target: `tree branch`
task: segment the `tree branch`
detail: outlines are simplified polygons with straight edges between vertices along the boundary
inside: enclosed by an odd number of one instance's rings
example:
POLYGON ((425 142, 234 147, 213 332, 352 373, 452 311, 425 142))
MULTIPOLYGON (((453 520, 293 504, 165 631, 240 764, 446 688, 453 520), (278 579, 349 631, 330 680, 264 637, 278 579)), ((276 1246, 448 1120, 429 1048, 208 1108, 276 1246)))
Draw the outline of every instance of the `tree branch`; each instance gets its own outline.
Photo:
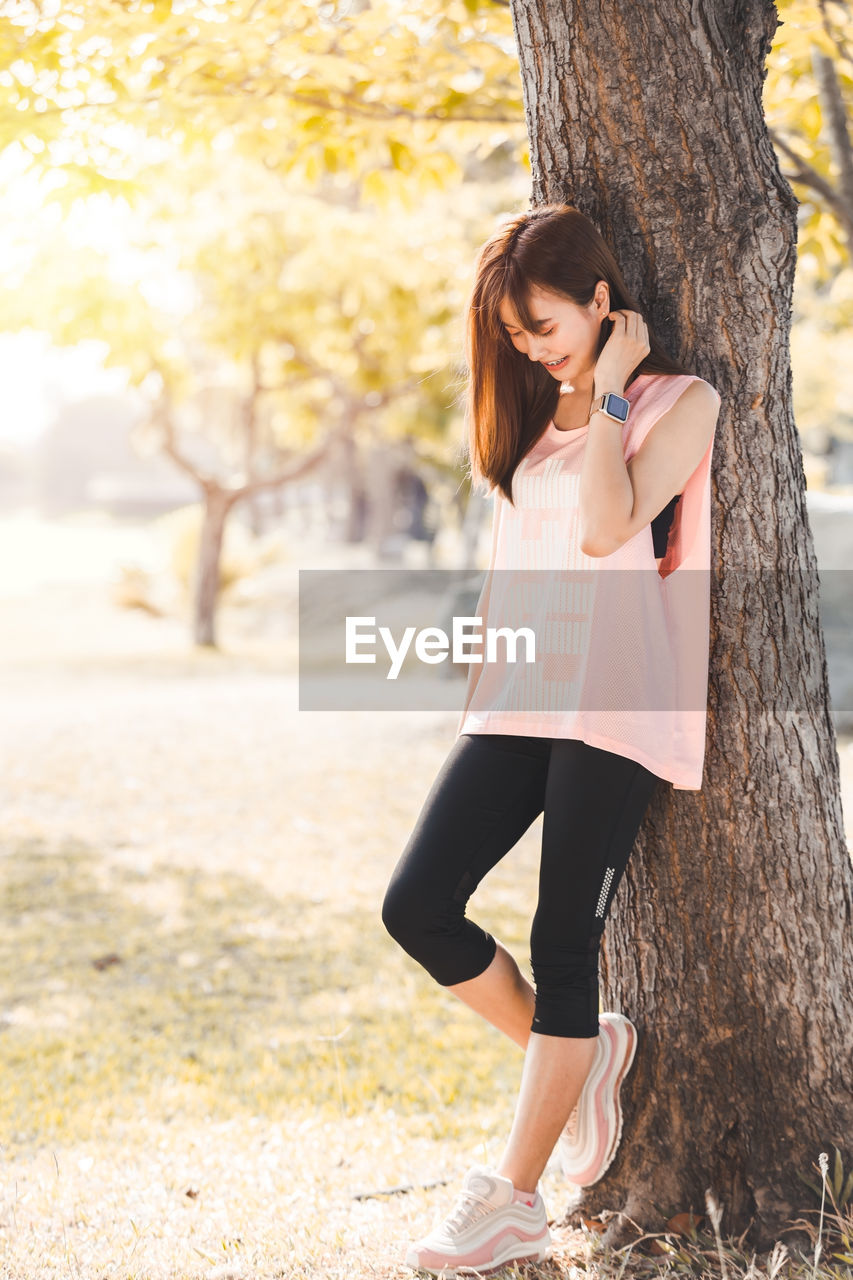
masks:
MULTIPOLYGON (((853 56, 846 40, 838 31, 833 28, 828 12, 828 0, 819 0, 819 7, 821 14, 822 25, 826 34, 835 47, 841 59, 853 65, 853 56)), ((834 0, 837 5, 846 11, 848 7, 844 0, 834 0)))
MULTIPOLYGON (((391 105, 384 103, 364 104, 344 92, 338 102, 318 94, 312 95, 283 91, 278 85, 265 92, 252 95, 259 99, 280 98, 283 102, 318 109, 328 114, 355 116, 378 122, 400 119, 446 123, 524 125, 521 115, 442 113, 439 107, 429 111, 418 111, 398 105, 391 105)), ((101 111, 106 107, 120 116, 122 104, 117 98, 110 102, 84 102, 73 107, 74 115, 87 111, 101 111)), ((234 86, 222 86, 218 92, 188 90, 193 99, 233 100, 234 86)), ((160 93, 128 99, 127 103, 135 112, 138 107, 162 106, 165 94, 160 93)), ((67 113, 70 108, 51 105, 38 112, 38 119, 67 113)), ((240 92, 252 93, 251 81, 240 83, 240 92)))
POLYGON ((829 182, 801 156, 775 131, 769 130, 770 138, 777 150, 781 151, 799 167, 796 173, 785 175, 787 180, 809 186, 821 196, 839 217, 846 219, 842 199, 829 182))
POLYGON ((232 500, 236 501, 264 489, 274 488, 300 478, 314 469, 327 458, 338 435, 337 430, 329 433, 315 450, 292 465, 268 477, 253 479, 231 490, 232 500))
POLYGON ((152 420, 159 425, 163 433, 162 449, 184 473, 191 477, 206 493, 218 486, 219 482, 214 475, 203 471, 181 452, 177 445, 171 411, 171 400, 165 376, 155 362, 153 366, 160 375, 163 385, 163 389, 152 411, 152 420))
POLYGON ((847 115, 834 63, 826 54, 816 49, 812 53, 821 102, 826 115, 828 129, 833 153, 840 175, 840 195, 845 212, 845 220, 849 228, 853 228, 853 155, 847 123, 847 115))

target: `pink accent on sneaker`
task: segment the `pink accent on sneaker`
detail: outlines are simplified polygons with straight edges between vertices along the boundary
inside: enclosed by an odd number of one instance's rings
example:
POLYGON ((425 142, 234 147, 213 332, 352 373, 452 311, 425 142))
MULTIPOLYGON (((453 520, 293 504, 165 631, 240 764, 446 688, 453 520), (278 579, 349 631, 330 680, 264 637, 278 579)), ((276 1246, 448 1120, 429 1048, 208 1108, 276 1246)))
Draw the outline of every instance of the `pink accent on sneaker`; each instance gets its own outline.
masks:
POLYGON ((482 1269, 491 1270, 512 1261, 544 1260, 550 1254, 550 1238, 545 1207, 537 1190, 531 1203, 517 1198, 512 1181, 481 1166, 473 1166, 466 1175, 463 1186, 448 1217, 427 1236, 409 1249, 405 1261, 408 1266, 448 1277, 453 1276, 460 1270, 482 1269))
POLYGON ((637 1040, 636 1027, 622 1014, 606 1013, 600 1015, 600 1029, 596 1055, 575 1108, 558 1142, 558 1154, 564 1174, 576 1185, 589 1186, 598 1181, 612 1162, 620 1141, 622 1129, 622 1115, 619 1094, 622 1082, 633 1061, 637 1040))

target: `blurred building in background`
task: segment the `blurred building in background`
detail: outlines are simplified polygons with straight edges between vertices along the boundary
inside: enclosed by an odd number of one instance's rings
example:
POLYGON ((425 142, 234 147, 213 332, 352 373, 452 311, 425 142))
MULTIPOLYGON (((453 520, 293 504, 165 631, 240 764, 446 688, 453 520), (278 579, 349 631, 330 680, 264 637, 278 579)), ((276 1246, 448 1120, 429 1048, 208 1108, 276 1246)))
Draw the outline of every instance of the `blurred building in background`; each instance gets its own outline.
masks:
POLYGON ((42 436, 33 454, 33 498, 45 514, 53 516, 94 507, 120 517, 156 515, 199 500, 198 487, 167 458, 161 454, 142 458, 130 440, 138 415, 130 398, 118 396, 95 396, 63 406, 42 436))

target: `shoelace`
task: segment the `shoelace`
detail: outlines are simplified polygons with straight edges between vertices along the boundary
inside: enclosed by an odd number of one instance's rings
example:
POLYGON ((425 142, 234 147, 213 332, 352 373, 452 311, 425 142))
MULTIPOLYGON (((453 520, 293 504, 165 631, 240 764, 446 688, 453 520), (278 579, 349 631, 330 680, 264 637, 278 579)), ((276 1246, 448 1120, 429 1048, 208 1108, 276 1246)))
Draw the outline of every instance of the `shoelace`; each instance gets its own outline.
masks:
POLYGON ((458 1193, 456 1202, 445 1223, 445 1228, 450 1235, 459 1234, 484 1214, 476 1212, 481 1206, 492 1212, 496 1207, 493 1202, 468 1189, 458 1193))

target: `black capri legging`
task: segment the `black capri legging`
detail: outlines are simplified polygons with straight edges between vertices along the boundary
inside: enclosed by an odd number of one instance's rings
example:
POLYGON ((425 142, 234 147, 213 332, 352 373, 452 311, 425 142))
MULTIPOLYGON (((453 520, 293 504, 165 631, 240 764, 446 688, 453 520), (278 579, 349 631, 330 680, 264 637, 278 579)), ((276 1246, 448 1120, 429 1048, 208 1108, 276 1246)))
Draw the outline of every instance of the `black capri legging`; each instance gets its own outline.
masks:
POLYGON ((546 1035, 589 1038, 599 1034, 599 946, 610 904, 626 867, 641 822, 659 777, 633 760, 577 740, 501 734, 462 734, 457 738, 435 780, 389 884, 381 913, 389 934, 442 985, 450 986, 479 976, 496 954, 496 940, 465 915, 467 901, 482 879, 516 843, 539 814, 544 811, 538 901, 530 936, 530 954, 536 997, 532 1031, 546 1035))

